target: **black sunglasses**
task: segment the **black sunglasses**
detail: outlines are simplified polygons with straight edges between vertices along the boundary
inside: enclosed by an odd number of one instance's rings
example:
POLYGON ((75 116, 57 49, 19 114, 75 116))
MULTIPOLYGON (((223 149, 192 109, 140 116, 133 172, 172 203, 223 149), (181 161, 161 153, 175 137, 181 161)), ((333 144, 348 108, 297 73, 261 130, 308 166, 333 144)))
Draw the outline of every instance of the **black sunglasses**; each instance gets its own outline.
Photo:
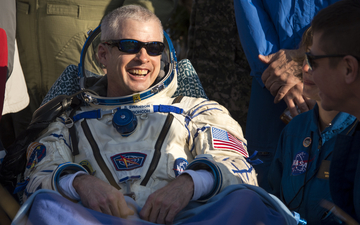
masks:
POLYGON ((152 41, 154 42, 143 42, 131 39, 122 39, 120 40, 111 40, 103 42, 103 44, 106 44, 118 47, 120 51, 132 54, 136 54, 137 53, 144 47, 149 55, 152 56, 156 56, 161 55, 164 50, 165 47, 164 43, 160 42, 152 41))
MULTIPOLYGON (((324 55, 314 55, 308 52, 306 53, 305 54, 305 58, 306 62, 309 67, 309 70, 313 70, 313 61, 317 59, 333 57, 344 57, 350 54, 343 55, 345 54, 340 54, 324 55)), ((358 62, 360 60, 359 57, 352 55, 350 55, 356 58, 358 62)))
POLYGON ((346 55, 335 54, 331 55, 314 55, 308 52, 305 53, 305 58, 306 62, 309 67, 309 70, 313 70, 313 61, 317 59, 333 57, 345 57, 346 55))

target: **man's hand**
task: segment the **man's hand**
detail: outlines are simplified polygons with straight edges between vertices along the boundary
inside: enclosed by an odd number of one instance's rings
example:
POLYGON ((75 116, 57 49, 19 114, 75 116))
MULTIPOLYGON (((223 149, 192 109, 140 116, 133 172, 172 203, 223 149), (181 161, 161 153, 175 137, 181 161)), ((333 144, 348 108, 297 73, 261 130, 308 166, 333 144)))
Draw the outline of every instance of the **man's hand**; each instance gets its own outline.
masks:
POLYGON ((194 184, 191 176, 187 174, 183 174, 170 183, 164 187, 156 191, 149 196, 145 204, 140 213, 140 217, 145 220, 156 223, 163 224, 171 224, 178 213, 188 204, 192 197, 194 190, 194 184))
POLYGON ((79 195, 84 206, 93 210, 118 217, 125 218, 130 215, 134 215, 134 211, 130 209, 125 201, 123 194, 118 190, 112 186, 105 182, 93 176, 89 175, 80 175, 75 178, 73 182, 73 186, 79 195))
POLYGON ((295 50, 280 50, 273 54, 267 56, 259 55, 259 59, 264 63, 269 64, 268 68, 263 72, 262 76, 262 80, 266 87, 271 93, 275 98, 275 103, 279 102, 294 85, 301 82, 299 78, 295 77, 295 73, 301 72, 301 68, 302 64, 294 61, 293 58, 300 57, 305 53, 300 49, 295 50))
POLYGON ((259 59, 264 63, 269 64, 269 67, 263 72, 262 76, 262 80, 266 87, 274 97, 274 103, 279 103, 283 98, 290 110, 292 116, 298 115, 298 112, 295 106, 297 105, 301 112, 305 112, 309 110, 304 97, 302 94, 303 90, 303 84, 298 77, 295 76, 295 74, 301 72, 302 64, 294 61, 293 58, 301 57, 305 53, 301 48, 296 50, 280 50, 276 53, 267 56, 259 55, 259 59))
POLYGON ((300 113, 308 111, 308 110, 312 108, 308 105, 308 101, 306 97, 302 95, 303 89, 303 83, 301 82, 292 87, 283 98, 289 109, 290 113, 292 116, 293 117, 297 116, 299 114, 298 109, 301 110, 300 111, 300 113), (297 110, 296 105, 298 108, 297 110))

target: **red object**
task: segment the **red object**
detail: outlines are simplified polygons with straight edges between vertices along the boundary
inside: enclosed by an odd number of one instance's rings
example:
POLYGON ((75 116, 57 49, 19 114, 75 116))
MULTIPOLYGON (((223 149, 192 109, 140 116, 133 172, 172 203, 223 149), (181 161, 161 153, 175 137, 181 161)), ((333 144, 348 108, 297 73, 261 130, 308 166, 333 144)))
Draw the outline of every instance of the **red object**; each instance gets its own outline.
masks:
POLYGON ((4 99, 5 89, 6 80, 7 76, 8 64, 8 51, 7 38, 6 33, 4 29, 0 28, 0 120, 1 118, 2 112, 4 99))

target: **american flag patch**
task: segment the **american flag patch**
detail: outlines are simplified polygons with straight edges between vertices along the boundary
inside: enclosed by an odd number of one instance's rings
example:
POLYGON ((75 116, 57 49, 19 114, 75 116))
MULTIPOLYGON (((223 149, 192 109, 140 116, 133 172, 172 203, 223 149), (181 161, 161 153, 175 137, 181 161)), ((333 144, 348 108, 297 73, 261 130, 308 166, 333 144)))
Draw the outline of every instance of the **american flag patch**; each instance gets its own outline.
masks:
POLYGON ((227 149, 236 151, 246 157, 249 157, 248 153, 244 146, 244 143, 236 138, 226 131, 221 129, 212 127, 211 130, 212 134, 212 138, 213 148, 216 149, 227 149))

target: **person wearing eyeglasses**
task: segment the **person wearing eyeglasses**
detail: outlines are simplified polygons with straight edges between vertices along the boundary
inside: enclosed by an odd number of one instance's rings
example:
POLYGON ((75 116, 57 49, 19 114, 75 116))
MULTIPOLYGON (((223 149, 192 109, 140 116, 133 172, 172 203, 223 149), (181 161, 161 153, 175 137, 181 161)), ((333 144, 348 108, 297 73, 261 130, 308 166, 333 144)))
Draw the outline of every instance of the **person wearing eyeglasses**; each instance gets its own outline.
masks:
MULTIPOLYGON (((313 43, 307 56, 309 64, 311 67, 310 73, 319 89, 319 95, 321 99, 321 105, 326 110, 334 110, 343 111, 353 115, 359 120, 360 116, 360 46, 358 42, 360 39, 360 1, 356 0, 343 0, 321 11, 314 18, 312 22, 313 36, 313 43)), ((346 224, 355 224, 360 222, 360 157, 359 151, 360 147, 360 137, 359 126, 356 126, 356 132, 350 137, 339 136, 336 141, 333 153, 333 158, 330 167, 330 191, 333 202, 336 206, 348 215, 346 224)))
POLYGON ((30 144, 27 151, 27 161, 24 175, 25 181, 24 199, 28 199, 25 205, 30 205, 29 201, 35 200, 30 210, 35 211, 44 204, 38 204, 34 198, 36 191, 46 189, 55 190, 63 196, 74 201, 80 201, 86 207, 96 211, 80 216, 84 210, 71 208, 60 199, 46 209, 52 213, 45 213, 40 209, 42 219, 52 219, 54 223, 58 217, 67 218, 67 223, 78 221, 82 224, 91 224, 93 218, 115 221, 114 217, 106 217, 98 212, 122 218, 138 216, 143 220, 134 222, 142 224, 204 221, 210 220, 217 224, 225 220, 227 224, 236 224, 241 220, 246 224, 264 223, 295 224, 295 219, 287 214, 273 198, 257 186, 256 173, 250 163, 251 159, 246 150, 246 143, 241 128, 224 107, 213 101, 201 98, 181 97, 172 98, 177 86, 177 75, 176 60, 174 52, 169 57, 176 62, 168 65, 168 72, 160 81, 156 81, 161 71, 162 56, 172 48, 166 49, 165 41, 171 41, 164 33, 159 19, 151 12, 139 6, 124 6, 108 14, 101 23, 101 41, 97 52, 99 61, 107 71, 105 82, 97 82, 90 90, 99 90, 99 95, 82 94, 88 105, 62 115, 45 130, 36 141, 30 144), (245 210, 233 210, 241 207, 252 210, 252 216, 245 210), (238 190, 240 183, 245 190, 238 190), (240 200, 249 202, 239 205, 240 200), (222 215, 220 221, 218 215, 222 215))
MULTIPOLYGON (((68 65, 79 65, 80 50, 88 35, 89 30, 94 29, 98 26, 102 18, 108 13, 114 9, 124 5, 137 4, 142 6, 156 13, 163 23, 167 22, 175 9, 177 4, 177 0, 104 0, 100 1, 92 0, 66 0, 62 1, 46 0, 20 0, 8 1, 4 0, 2 4, 16 3, 15 10, 10 16, 15 16, 16 24, 16 37, 19 56, 23 77, 22 81, 24 88, 14 84, 17 92, 22 94, 19 99, 23 100, 24 104, 20 105, 18 100, 17 104, 12 107, 13 113, 5 116, 0 125, 0 138, 3 140, 5 148, 9 147, 20 135, 28 126, 32 118, 33 113, 40 105, 46 94, 57 79, 68 65)), ((10 9, 5 13, 1 13, 4 22, 11 22, 11 17, 6 15, 10 13, 10 9)), ((7 9, 4 4, 1 8, 5 10, 7 9)), ((11 96, 17 96, 13 94, 11 96)))
POLYGON ((333 152, 336 139, 338 135, 344 135, 351 136, 354 132, 357 122, 355 117, 345 112, 333 111, 327 111, 322 107, 318 88, 314 81, 313 77, 309 71, 312 67, 313 63, 309 52, 312 42, 312 32, 310 27, 304 33, 302 41, 302 48, 308 52, 304 56, 294 60, 303 62, 302 72, 299 76, 303 83, 303 95, 308 98, 316 102, 315 106, 310 111, 302 113, 291 120, 281 133, 275 156, 270 168, 268 180, 271 188, 271 192, 280 198, 283 202, 290 210, 298 212, 309 224, 342 224, 341 220, 327 209, 320 206, 320 201, 325 200, 332 202, 329 186, 329 174, 330 164, 333 158, 333 152))
POLYGON ((245 136, 248 142, 248 149, 251 154, 257 150, 259 159, 264 163, 253 166, 259 174, 258 176, 259 186, 269 191, 267 176, 269 168, 275 153, 280 134, 286 124, 280 118, 283 112, 288 108, 292 117, 309 110, 306 100, 302 94, 302 83, 295 75, 296 71, 301 70, 301 64, 295 62, 292 58, 301 56, 305 53, 298 47, 303 33, 310 25, 311 20, 320 10, 340 0, 250 0, 246 1, 242 0, 234 0, 236 22, 241 43, 251 68, 252 81, 250 102, 247 117, 247 127, 245 132, 245 136))

